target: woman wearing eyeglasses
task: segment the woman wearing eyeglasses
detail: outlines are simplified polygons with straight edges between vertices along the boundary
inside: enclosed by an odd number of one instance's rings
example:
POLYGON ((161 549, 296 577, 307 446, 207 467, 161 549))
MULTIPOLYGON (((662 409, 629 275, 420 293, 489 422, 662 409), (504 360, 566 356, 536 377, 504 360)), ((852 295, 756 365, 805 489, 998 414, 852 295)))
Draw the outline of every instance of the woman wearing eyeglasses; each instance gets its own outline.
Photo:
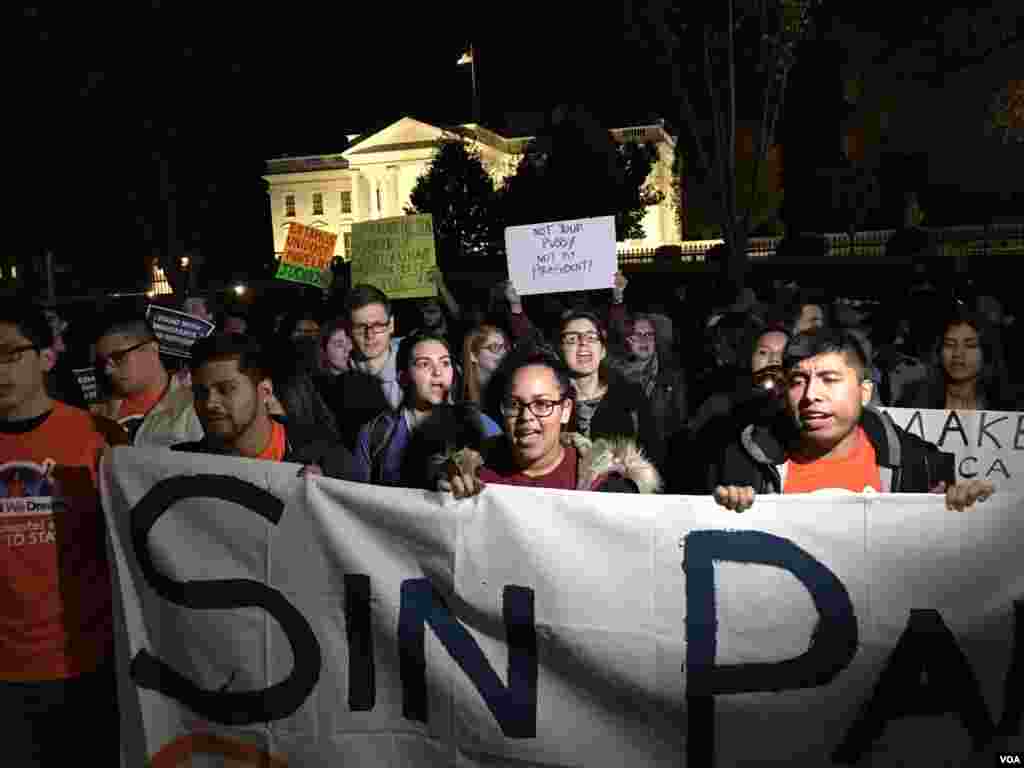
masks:
POLYGON ((463 346, 464 376, 463 391, 463 399, 485 408, 485 390, 499 365, 511 348, 511 343, 506 333, 494 324, 482 323, 465 335, 463 346))
POLYGON ((659 350, 657 328, 653 317, 646 314, 637 314, 625 320, 625 354, 613 361, 614 367, 618 369, 626 380, 640 389, 650 406, 659 442, 666 445, 669 439, 685 426, 687 415, 687 391, 685 373, 662 356, 659 350))
POLYGON ((493 386, 502 387, 501 410, 504 434, 487 438, 478 446, 467 445, 447 455, 446 475, 437 485, 439 490, 452 492, 457 499, 477 494, 488 484, 527 486, 537 488, 614 492, 651 493, 660 491, 661 479, 657 470, 628 437, 591 440, 569 430, 574 403, 570 372, 563 361, 554 351, 525 344, 503 362, 500 377, 493 386))
POLYGON ((576 402, 574 418, 576 431, 589 439, 625 437, 635 440, 650 459, 660 466, 663 458, 663 442, 659 439, 650 405, 639 388, 610 367, 608 361, 608 334, 602 322, 593 312, 573 309, 562 315, 558 337, 560 354, 571 373, 576 402))

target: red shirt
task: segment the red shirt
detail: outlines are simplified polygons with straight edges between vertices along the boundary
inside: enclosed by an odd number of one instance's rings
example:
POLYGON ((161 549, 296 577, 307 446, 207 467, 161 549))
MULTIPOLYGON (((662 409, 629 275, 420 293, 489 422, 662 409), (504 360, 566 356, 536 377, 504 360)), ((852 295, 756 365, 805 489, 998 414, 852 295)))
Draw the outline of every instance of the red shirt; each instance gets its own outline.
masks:
POLYGON ((26 432, 0 432, 0 664, 0 681, 35 681, 61 679, 91 671, 112 652, 111 580, 106 557, 104 523, 96 485, 97 461, 106 443, 89 413, 58 402, 42 423, 26 432))
POLYGON ((133 417, 140 416, 144 417, 161 399, 165 391, 166 387, 159 387, 128 396, 121 403, 116 420, 121 421, 133 417))
POLYGON ((783 493, 811 492, 823 489, 845 489, 859 493, 869 486, 877 491, 881 491, 881 479, 874 448, 862 428, 858 426, 854 444, 849 454, 841 458, 826 457, 810 461, 803 461, 794 458, 789 460, 783 493))
POLYGON ((539 476, 526 476, 507 460, 500 461, 493 467, 485 466, 480 469, 478 475, 481 481, 488 483, 559 489, 575 490, 577 483, 577 471, 578 457, 575 447, 569 446, 565 448, 563 460, 549 473, 539 476))

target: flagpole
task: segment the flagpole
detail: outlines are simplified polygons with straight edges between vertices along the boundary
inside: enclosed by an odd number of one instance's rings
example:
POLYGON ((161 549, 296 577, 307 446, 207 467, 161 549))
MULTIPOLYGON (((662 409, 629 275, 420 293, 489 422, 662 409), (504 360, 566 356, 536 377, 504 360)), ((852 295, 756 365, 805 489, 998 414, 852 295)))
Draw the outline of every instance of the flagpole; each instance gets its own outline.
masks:
POLYGON ((480 108, 479 101, 478 82, 476 74, 476 51, 474 45, 470 43, 467 49, 457 61, 457 65, 469 64, 471 69, 472 101, 472 118, 474 123, 479 125, 480 119, 480 108))
POLYGON ((480 119, 479 111, 480 112, 478 88, 475 66, 476 66, 476 52, 475 47, 471 43, 470 48, 470 58, 471 74, 473 94, 473 119, 475 123, 479 125, 480 119))

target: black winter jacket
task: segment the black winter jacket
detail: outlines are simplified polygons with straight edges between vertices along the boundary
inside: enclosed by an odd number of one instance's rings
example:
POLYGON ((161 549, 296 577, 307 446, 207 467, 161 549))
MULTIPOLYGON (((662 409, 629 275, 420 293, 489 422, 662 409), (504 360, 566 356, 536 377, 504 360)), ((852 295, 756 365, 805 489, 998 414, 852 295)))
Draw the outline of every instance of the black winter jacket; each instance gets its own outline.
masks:
MULTIPOLYGON (((288 426, 285 419, 274 418, 286 426, 286 451, 282 461, 306 465, 317 464, 326 476, 342 479, 354 479, 352 454, 325 429, 288 426)), ((229 455, 213 446, 204 438, 198 441, 179 443, 171 446, 171 450, 186 452, 229 455)))
POLYGON ((623 437, 633 439, 656 466, 662 467, 664 458, 664 442, 656 426, 650 403, 637 385, 631 383, 613 369, 608 374, 607 391, 597 407, 590 421, 588 439, 595 440, 600 438, 611 439, 623 437))
MULTIPOLYGON (((882 476, 883 491, 926 493, 943 481, 950 485, 956 481, 953 455, 939 450, 937 446, 899 428, 888 415, 868 407, 863 410, 860 423, 873 447, 882 476)), ((779 468, 788 459, 785 446, 770 429, 751 425, 744 429, 739 438, 727 445, 721 459, 710 474, 708 492, 712 492, 717 485, 750 486, 758 493, 781 493, 783 483, 779 468)))

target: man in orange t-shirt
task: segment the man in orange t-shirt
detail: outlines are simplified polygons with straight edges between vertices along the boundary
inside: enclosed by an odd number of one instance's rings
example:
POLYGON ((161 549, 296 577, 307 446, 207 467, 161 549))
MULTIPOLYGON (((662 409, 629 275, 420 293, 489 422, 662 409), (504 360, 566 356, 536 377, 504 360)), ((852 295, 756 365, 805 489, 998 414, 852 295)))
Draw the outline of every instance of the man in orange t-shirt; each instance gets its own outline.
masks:
POLYGON ((196 411, 205 432, 203 440, 173 445, 173 450, 234 455, 239 457, 300 463, 313 473, 352 480, 352 458, 350 452, 325 429, 301 428, 270 416, 268 405, 274 396, 267 360, 261 345, 251 337, 234 334, 219 334, 197 341, 192 349, 191 376, 196 411))
POLYGON ((717 468, 713 491, 716 502, 731 510, 742 511, 753 504, 756 493, 797 493, 840 488, 854 492, 945 492, 949 509, 964 509, 986 499, 996 490, 990 481, 973 480, 955 484, 950 455, 939 451, 937 447, 897 427, 888 416, 868 407, 874 386, 865 373, 870 362, 857 335, 838 329, 822 329, 797 336, 785 349, 787 424, 765 428, 749 426, 726 449, 717 468))
POLYGON ((106 555, 105 532, 96 482, 99 457, 108 442, 127 442, 127 436, 114 425, 100 423, 88 413, 48 397, 45 377, 54 364, 53 333, 42 312, 32 306, 6 303, 0 311, 0 487, 7 491, 0 500, 0 711, 4 713, 3 766, 64 766, 69 745, 85 750, 96 765, 116 765, 119 759, 118 716, 113 661, 111 583, 106 555))

